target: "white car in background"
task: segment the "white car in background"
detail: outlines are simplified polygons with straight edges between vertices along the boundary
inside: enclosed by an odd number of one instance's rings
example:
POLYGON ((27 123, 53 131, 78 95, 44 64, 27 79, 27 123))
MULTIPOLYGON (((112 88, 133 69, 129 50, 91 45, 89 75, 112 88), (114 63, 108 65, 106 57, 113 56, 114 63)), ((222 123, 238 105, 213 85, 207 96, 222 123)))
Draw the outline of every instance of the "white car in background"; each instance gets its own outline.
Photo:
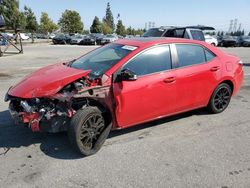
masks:
POLYGON ((204 38, 205 36, 205 41, 210 44, 214 46, 217 46, 218 45, 218 41, 217 38, 214 37, 209 35, 205 35, 204 38))
POLYGON ((24 33, 20 33, 20 36, 22 40, 28 40, 30 37, 24 33))

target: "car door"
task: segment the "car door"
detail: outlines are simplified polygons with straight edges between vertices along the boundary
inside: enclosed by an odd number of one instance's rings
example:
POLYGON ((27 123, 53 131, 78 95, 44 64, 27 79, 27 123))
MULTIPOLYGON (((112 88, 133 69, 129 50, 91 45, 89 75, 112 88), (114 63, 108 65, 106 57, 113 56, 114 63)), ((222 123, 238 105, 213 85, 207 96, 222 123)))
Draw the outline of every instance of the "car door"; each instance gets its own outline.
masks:
POLYGON ((185 44, 175 44, 176 48, 178 63, 178 67, 176 70, 176 84, 177 90, 178 104, 177 111, 185 111, 189 109, 193 109, 198 107, 205 106, 218 82, 220 75, 220 70, 219 72, 220 66, 219 61, 213 53, 207 49, 199 45, 185 44))
MULTIPOLYGON (((118 81, 113 83, 113 90, 116 106, 116 117, 118 125, 122 128, 141 123, 161 117, 174 112, 175 108, 176 99, 175 72, 171 70, 171 61, 170 48, 167 44, 162 46, 154 47, 146 50, 130 60, 121 67, 120 70, 130 70, 134 72, 138 77, 138 79, 134 81, 118 81)), ((117 74, 119 75, 119 70, 117 74)))

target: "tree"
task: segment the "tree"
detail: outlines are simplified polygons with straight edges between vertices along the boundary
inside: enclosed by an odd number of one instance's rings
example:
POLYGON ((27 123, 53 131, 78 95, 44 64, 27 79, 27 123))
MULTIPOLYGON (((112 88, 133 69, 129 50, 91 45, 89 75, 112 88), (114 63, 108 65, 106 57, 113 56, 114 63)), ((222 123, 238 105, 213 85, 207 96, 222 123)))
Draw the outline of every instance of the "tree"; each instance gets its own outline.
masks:
POLYGON ((30 8, 26 6, 24 8, 24 14, 26 22, 26 26, 25 27, 26 31, 31 32, 32 44, 34 41, 34 33, 38 28, 38 24, 34 13, 31 8, 30 8))
POLYGON ((125 36, 126 35, 126 31, 125 27, 122 22, 123 21, 119 19, 117 25, 116 32, 118 35, 125 36))
POLYGON ((111 34, 112 32, 112 28, 110 28, 108 24, 105 22, 102 23, 102 28, 103 34, 107 35, 105 34, 111 34))
POLYGON ((245 31, 244 28, 241 32, 241 36, 242 34, 244 37, 245 33, 245 31))
POLYGON ((82 33, 83 31, 83 22, 81 21, 81 17, 79 13, 75 11, 69 10, 65 10, 65 11, 62 15, 58 23, 61 27, 62 32, 71 33, 82 33))
POLYGON ((126 33, 129 35, 135 35, 135 29, 134 29, 130 26, 129 28, 128 26, 126 33))
POLYGON ((113 33, 115 29, 115 27, 114 20, 110 5, 109 1, 107 4, 106 13, 105 17, 103 18, 103 22, 105 22, 112 30, 113 33))
POLYGON ((90 32, 93 33, 102 33, 102 24, 97 16, 95 16, 95 17, 92 24, 90 28, 90 32))
POLYGON ((40 23, 40 28, 43 33, 47 35, 47 34, 52 32, 56 30, 57 28, 58 30, 58 26, 51 20, 46 12, 42 12, 41 14, 40 23))
POLYGON ((19 12, 19 1, 17 0, 3 0, 3 2, 0 6, 0 11, 2 14, 4 18, 5 22, 7 28, 15 30, 16 33, 18 29, 22 29, 25 27, 21 24, 24 23, 25 23, 23 14, 19 12))
POLYGON ((249 31, 248 36, 250 36, 250 32, 249 31))

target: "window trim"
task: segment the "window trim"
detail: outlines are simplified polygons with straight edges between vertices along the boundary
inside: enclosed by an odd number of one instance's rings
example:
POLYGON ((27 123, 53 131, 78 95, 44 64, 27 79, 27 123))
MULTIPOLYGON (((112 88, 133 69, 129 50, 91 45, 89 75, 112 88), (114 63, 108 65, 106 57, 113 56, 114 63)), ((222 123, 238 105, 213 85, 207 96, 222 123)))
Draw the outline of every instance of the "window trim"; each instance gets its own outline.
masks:
POLYGON ((209 63, 215 59, 216 57, 217 59, 217 55, 215 54, 210 50, 204 46, 199 44, 189 43, 174 43, 174 47, 172 48, 175 48, 176 53, 177 65, 175 69, 179 69, 184 68, 195 66, 203 65, 209 63), (206 61, 202 63, 198 64, 194 64, 185 66, 180 66, 179 61, 178 53, 177 50, 176 45, 185 45, 198 46, 202 48, 203 48, 205 59, 206 61), (207 56, 206 58, 205 50, 206 50, 215 56, 215 58, 213 60, 209 61, 207 61, 207 56))
POLYGON ((171 68, 167 70, 164 70, 160 71, 147 74, 143 75, 138 75, 138 79, 139 78, 146 76, 162 73, 168 72, 172 70, 173 70, 173 56, 175 59, 175 54, 172 53, 172 50, 171 45, 174 45, 172 44, 159 44, 152 46, 145 49, 136 54, 124 63, 115 73, 115 78, 123 68, 126 65, 131 61, 137 57, 138 56, 145 52, 154 48, 161 47, 169 46, 167 47, 169 47, 170 57, 171 65, 170 63, 171 68))

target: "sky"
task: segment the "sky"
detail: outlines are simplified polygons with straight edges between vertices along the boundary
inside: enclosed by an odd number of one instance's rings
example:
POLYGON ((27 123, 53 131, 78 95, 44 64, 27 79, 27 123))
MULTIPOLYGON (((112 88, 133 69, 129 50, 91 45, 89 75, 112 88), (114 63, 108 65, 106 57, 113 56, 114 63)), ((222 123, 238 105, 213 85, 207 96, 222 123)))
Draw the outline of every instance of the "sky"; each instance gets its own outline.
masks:
POLYGON ((145 28, 145 23, 150 21, 155 22, 155 26, 168 26, 172 25, 175 26, 198 25, 198 24, 212 26, 219 30, 227 31, 229 28, 230 20, 234 19, 238 19, 238 24, 241 23, 246 32, 250 32, 250 0, 187 0, 174 0, 172 1, 166 0, 94 0, 20 0, 20 9, 23 9, 24 5, 31 7, 40 21, 41 12, 47 12, 54 22, 57 23, 62 13, 66 9, 75 10, 80 13, 84 25, 84 29, 89 29, 95 16, 97 16, 101 19, 104 17, 107 4, 107 2, 110 2, 112 12, 116 23, 117 21, 117 16, 119 13, 121 18, 126 27, 131 26, 134 28, 145 28))

